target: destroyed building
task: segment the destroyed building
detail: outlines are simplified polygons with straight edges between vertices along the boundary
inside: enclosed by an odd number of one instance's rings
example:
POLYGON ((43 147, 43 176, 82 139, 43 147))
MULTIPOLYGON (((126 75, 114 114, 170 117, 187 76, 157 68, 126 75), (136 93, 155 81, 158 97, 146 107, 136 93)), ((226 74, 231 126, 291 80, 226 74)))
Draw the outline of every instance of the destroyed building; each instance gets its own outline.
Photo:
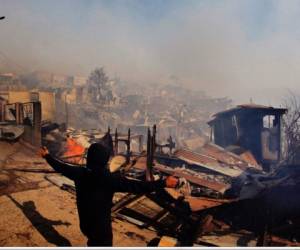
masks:
POLYGON ((282 132, 281 117, 287 110, 283 108, 276 108, 252 104, 240 105, 234 108, 217 113, 212 120, 208 122, 211 128, 211 140, 216 144, 228 149, 229 150, 235 152, 250 150, 259 164, 262 164, 267 170, 271 165, 275 165, 280 162, 282 154, 282 142, 281 144, 282 132))
POLYGON ((37 90, 29 91, 24 91, 16 90, 14 91, 0 91, 0 96, 7 104, 22 103, 37 102, 41 102, 42 104, 42 118, 43 120, 47 120, 54 121, 56 111, 55 104, 55 96, 53 92, 47 91, 41 91, 37 90))
POLYGON ((55 96, 53 92, 41 91, 37 90, 33 91, 22 91, 18 90, 12 91, 0 91, 0 140, 12 141, 16 141, 20 139, 23 139, 33 145, 41 145, 41 136, 43 124, 54 122, 56 114, 55 101, 55 96))

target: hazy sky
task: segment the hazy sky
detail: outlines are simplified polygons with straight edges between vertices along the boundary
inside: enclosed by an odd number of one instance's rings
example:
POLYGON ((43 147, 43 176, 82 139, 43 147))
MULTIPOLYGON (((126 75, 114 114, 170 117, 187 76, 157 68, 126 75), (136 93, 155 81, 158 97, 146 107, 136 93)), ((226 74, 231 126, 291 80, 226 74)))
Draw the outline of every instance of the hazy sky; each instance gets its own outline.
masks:
POLYGON ((204 90, 214 96, 228 96, 239 102, 248 102, 250 98, 262 104, 277 104, 288 89, 298 93, 300 88, 300 1, 245 0, 241 1, 187 0, 122 0, 116 1, 103 0, 0 0, 0 16, 5 15, 5 20, 0 21, 0 66, 13 70, 46 70, 60 73, 86 75, 96 66, 104 66, 111 76, 117 76, 127 81, 139 82, 147 84, 153 82, 167 83, 171 81, 170 76, 176 76, 179 83, 195 88, 204 90))

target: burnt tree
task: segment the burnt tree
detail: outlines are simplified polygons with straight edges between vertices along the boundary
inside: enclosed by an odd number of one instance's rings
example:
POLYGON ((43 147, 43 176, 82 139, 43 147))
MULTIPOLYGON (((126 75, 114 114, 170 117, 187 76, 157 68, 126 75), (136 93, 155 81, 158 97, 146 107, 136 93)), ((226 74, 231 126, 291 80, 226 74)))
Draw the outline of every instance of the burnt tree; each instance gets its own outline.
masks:
POLYGON ((89 92, 91 95, 93 103, 94 102, 102 102, 106 99, 105 96, 106 91, 107 93, 108 87, 108 81, 109 79, 105 72, 103 67, 99 68, 97 68, 93 71, 91 73, 88 80, 89 86, 89 92))
POLYGON ((285 108, 288 109, 288 113, 284 116, 283 120, 284 140, 285 143, 284 148, 284 161, 288 164, 295 164, 300 162, 300 96, 297 96, 291 92, 286 99, 285 97, 284 104, 285 108))

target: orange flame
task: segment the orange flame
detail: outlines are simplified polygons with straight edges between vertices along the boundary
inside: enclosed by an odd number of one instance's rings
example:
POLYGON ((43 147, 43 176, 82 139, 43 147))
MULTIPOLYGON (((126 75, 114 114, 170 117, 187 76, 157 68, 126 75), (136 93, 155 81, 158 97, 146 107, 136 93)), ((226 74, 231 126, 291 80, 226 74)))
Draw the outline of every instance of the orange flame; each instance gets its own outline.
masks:
POLYGON ((71 138, 67 138, 65 147, 65 151, 63 155, 64 160, 71 163, 80 164, 82 163, 83 157, 85 152, 85 148, 79 144, 73 139, 71 138))

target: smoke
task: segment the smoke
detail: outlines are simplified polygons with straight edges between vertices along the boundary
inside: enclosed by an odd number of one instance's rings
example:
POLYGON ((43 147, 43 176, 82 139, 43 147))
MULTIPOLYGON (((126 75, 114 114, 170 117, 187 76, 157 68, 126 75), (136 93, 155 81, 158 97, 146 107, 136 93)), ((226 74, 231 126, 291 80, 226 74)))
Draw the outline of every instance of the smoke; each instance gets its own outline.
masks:
POLYGON ((104 66, 111 76, 117 76, 126 81, 142 83, 167 83, 175 76, 179 83, 196 89, 203 90, 214 96, 229 96, 237 102, 249 102, 251 97, 253 101, 263 104, 277 105, 288 89, 299 92, 298 80, 300 75, 300 31, 298 27, 300 7, 300 1, 267 1, 262 0, 246 1, 117 1, 30 1, 0 0, 0 15, 5 15, 6 19, 0 22, 0 30, 1 34, 0 51, 8 57, 10 61, 0 56, 0 65, 7 70, 46 70, 64 74, 87 75, 95 66, 104 66))

